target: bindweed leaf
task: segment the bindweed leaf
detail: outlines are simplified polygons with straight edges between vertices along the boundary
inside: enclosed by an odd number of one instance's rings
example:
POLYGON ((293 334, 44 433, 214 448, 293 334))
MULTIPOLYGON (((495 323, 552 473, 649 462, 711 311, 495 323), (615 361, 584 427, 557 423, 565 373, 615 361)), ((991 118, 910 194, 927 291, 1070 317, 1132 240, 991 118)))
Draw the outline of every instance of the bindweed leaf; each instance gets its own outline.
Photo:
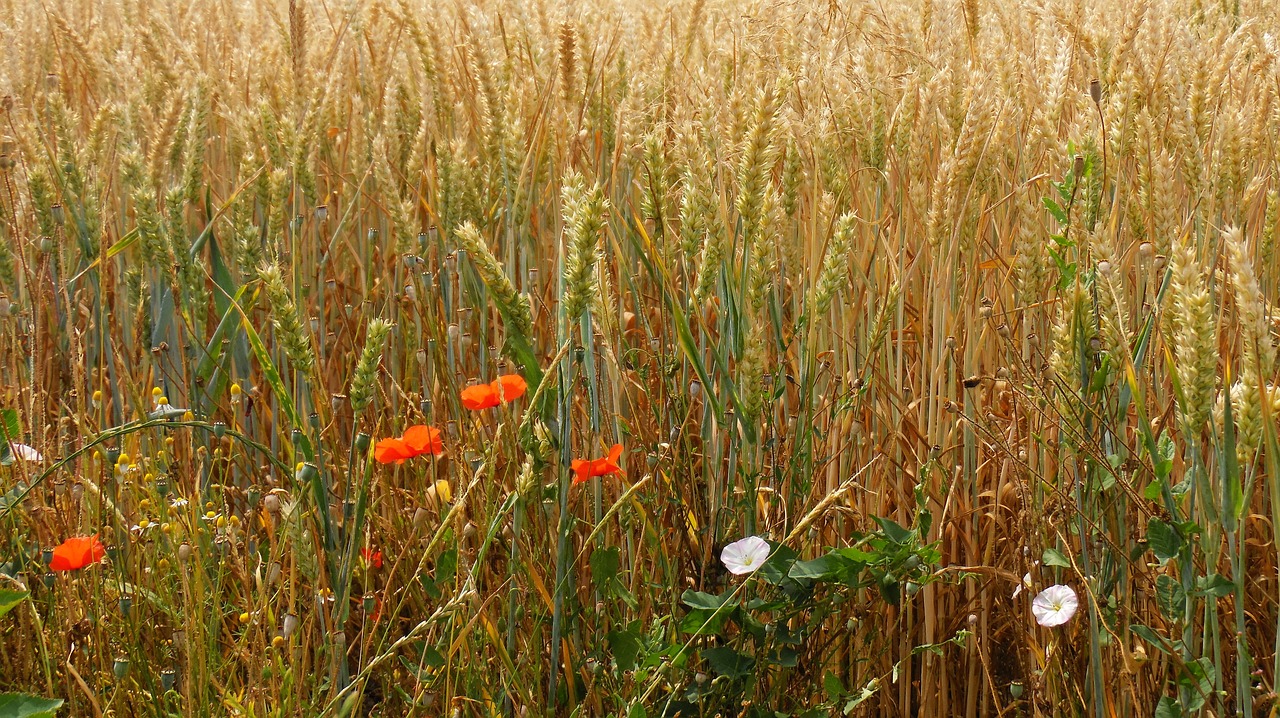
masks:
POLYGON ((49 699, 25 694, 11 693, 2 693, 0 697, 0 716, 7 718, 54 718, 57 710, 64 702, 60 699, 49 699))
POLYGON ((1043 565, 1067 568, 1071 568, 1071 561, 1059 550, 1052 548, 1046 548, 1043 553, 1042 558, 1043 565))
POLYGON ((24 600, 28 597, 29 592, 4 589, 0 589, 0 618, 19 605, 24 600))
POLYGON ((1162 564, 1178 555, 1183 545, 1183 540, 1181 535, 1175 527, 1157 518, 1153 517, 1148 521, 1147 540, 1152 551, 1162 564))

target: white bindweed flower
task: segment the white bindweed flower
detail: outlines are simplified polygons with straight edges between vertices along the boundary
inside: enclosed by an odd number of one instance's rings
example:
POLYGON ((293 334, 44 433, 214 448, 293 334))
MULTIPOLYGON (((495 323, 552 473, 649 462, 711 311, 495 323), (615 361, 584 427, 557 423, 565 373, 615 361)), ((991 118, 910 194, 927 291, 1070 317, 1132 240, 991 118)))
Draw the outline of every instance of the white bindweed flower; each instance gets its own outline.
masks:
POLYGON ((757 536, 750 536, 725 546, 721 555, 721 561, 730 572, 736 575, 750 574, 759 568, 771 554, 771 549, 769 545, 764 539, 757 536))
POLYGON ((1012 598, 1016 599, 1025 588, 1030 589, 1032 585, 1031 575, 1028 571, 1024 576, 1021 583, 1015 587, 1015 589, 1012 594, 1012 598))
POLYGON ((43 456, 37 450, 30 446, 21 443, 13 442, 11 446, 12 453, 18 458, 24 461, 36 462, 43 461, 43 456))
POLYGON ((1038 624, 1045 627, 1054 627, 1062 625, 1069 621, 1077 611, 1079 604, 1077 595, 1073 589, 1064 585, 1053 585, 1040 592, 1032 601, 1032 611, 1038 624))

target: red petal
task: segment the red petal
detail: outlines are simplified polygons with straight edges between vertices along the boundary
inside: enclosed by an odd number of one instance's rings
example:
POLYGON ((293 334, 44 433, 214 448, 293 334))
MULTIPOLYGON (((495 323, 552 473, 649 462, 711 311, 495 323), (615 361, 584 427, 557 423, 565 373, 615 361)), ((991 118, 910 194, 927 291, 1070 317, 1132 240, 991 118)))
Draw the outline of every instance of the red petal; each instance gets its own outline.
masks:
POLYGON ((415 455, 428 454, 437 455, 443 452, 443 446, 439 431, 433 427, 422 425, 415 425, 406 430, 402 438, 415 455))
POLYGON ((414 452, 404 440, 392 437, 380 440, 375 446, 375 459, 380 463, 400 462, 413 456, 414 452))
POLYGON ((501 399, 506 402, 510 402, 524 395, 527 390, 527 383, 519 374, 503 375, 489 385, 496 395, 501 395, 501 399))
POLYGON ((498 397, 490 385, 476 385, 468 387, 461 392, 461 397, 464 407, 471 410, 482 410, 499 405, 498 397))
POLYGON ((88 537, 77 537, 69 538, 53 550, 53 555, 50 565, 51 571, 68 571, 77 570, 101 560, 105 555, 105 548, 98 539, 96 535, 88 537))

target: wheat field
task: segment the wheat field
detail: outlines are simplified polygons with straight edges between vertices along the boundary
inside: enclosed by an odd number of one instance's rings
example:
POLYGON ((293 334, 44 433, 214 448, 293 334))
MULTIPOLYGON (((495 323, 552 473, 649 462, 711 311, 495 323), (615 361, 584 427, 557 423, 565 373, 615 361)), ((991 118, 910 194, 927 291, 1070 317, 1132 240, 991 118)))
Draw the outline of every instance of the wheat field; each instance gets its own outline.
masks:
POLYGON ((511 0, 0 0, 0 655, 0 717, 36 716, 998 716, 1277 716, 1280 518, 1280 390, 1275 346, 1280 198, 1280 12, 1263 0, 796 0, 667 2, 511 0))

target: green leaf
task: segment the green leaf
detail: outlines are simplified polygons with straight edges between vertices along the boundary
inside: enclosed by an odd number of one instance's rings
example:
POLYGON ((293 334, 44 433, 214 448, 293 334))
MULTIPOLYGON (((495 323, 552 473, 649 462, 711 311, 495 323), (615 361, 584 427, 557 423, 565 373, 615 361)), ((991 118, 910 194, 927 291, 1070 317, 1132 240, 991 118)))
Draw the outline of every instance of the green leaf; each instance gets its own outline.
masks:
POLYGON ((1197 577, 1195 593, 1201 596, 1209 596, 1220 598, 1234 594, 1236 586, 1232 581, 1222 575, 1214 573, 1203 577, 1197 577))
POLYGON ((890 519, 879 517, 872 517, 880 526, 883 532, 888 539, 894 543, 901 545, 911 542, 913 538, 913 532, 903 527, 890 519))
POLYGON ((621 597, 632 609, 638 605, 634 596, 621 581, 619 577, 620 563, 620 547, 615 546, 607 548, 598 548, 591 554, 590 563, 593 584, 607 595, 621 597))
POLYGON ((684 592, 681 597, 682 603, 689 608, 697 610, 716 610, 721 608, 728 599, 729 594, 719 595, 719 596, 703 592, 696 591, 689 589, 684 592))
POLYGON ((456 573, 458 558, 458 553, 456 549, 449 549, 442 553, 436 564, 435 576, 435 580, 438 584, 447 582, 453 579, 456 573))
POLYGON ((1168 434, 1162 434, 1158 442, 1157 455, 1153 456, 1153 464, 1156 475, 1162 479, 1167 479, 1172 472, 1175 449, 1174 443, 1168 434))
POLYGON ((826 671, 823 680, 824 689, 829 700, 833 702, 843 697, 845 693, 844 687, 838 676, 830 671, 826 671))
POLYGON ((1158 479, 1148 482, 1143 491, 1143 497, 1150 501, 1158 501, 1161 499, 1164 485, 1162 481, 1158 479))
POLYGON ((620 565, 620 546, 596 548, 592 553, 590 559, 590 565, 593 583, 597 585, 604 585, 615 579, 620 565))
MULTIPOLYGON (((137 242, 140 236, 140 230, 136 227, 120 238, 117 242, 107 249, 105 258, 109 259, 121 253, 137 242)), ((99 265, 104 257, 99 257, 89 264, 70 279, 67 284, 73 284, 82 276, 99 265)))
POLYGON ((1187 688, 1190 696, 1187 702, 1187 709, 1193 712, 1203 707, 1212 693, 1214 684, 1217 677, 1216 668, 1211 659, 1207 657, 1202 657, 1184 665, 1188 672, 1178 679, 1179 685, 1187 688))
POLYGON ((626 630, 615 630, 606 634, 606 640, 618 669, 625 672, 633 670, 643 645, 640 638, 637 625, 633 625, 626 630))
POLYGON ((1181 535, 1175 527, 1160 519, 1153 517, 1148 520, 1147 540, 1151 549, 1161 564, 1177 556, 1183 545, 1183 540, 1181 535))
POLYGON ((18 591, 6 589, 0 589, 0 616, 3 616, 20 604, 29 596, 29 592, 25 591, 18 591))
POLYGON ((1154 718, 1182 718, 1183 714, 1177 700, 1168 696, 1163 696, 1158 703, 1154 714, 1154 718))
POLYGON ((1157 579, 1156 585, 1157 590, 1156 595, 1159 606, 1163 614, 1170 620, 1181 620, 1184 616, 1186 601, 1186 596, 1181 584, 1171 576, 1161 574, 1157 579))
POLYGON ((785 546, 777 544, 771 544, 772 552, 769 557, 756 573, 762 580, 777 586, 787 580, 791 565, 799 558, 795 551, 785 546))
POLYGON ((1059 550, 1052 548, 1046 548, 1043 553, 1042 558, 1042 563, 1047 566, 1051 566, 1067 568, 1072 568, 1071 561, 1059 550))
POLYGON ((1231 404, 1233 403, 1229 400, 1224 402, 1223 433, 1223 445, 1220 452, 1222 469, 1223 493, 1223 505, 1222 514, 1223 526, 1227 532, 1235 532, 1238 528, 1239 519, 1243 516, 1245 508, 1240 476, 1240 467, 1236 449, 1237 443, 1231 404))
POLYGON ((1043 205, 1060 224, 1065 225, 1068 223, 1068 218, 1066 213, 1057 202, 1047 196, 1042 199, 1043 205))
POLYGON ((829 556, 821 556, 810 561, 795 561, 787 574, 793 579, 824 580, 831 578, 835 573, 836 567, 829 556))
POLYGON ((418 576, 419 581, 425 592, 432 600, 439 600, 442 594, 435 582, 428 574, 424 572, 418 576))
POLYGON ((798 664, 798 653, 794 648, 784 647, 775 652, 769 656, 769 662, 784 668, 795 668, 798 664))
POLYGON ((720 635, 730 612, 704 609, 696 609, 689 612, 680 622, 680 628, 682 632, 693 635, 720 635))
POLYGON ((701 650, 701 656, 715 673, 733 679, 745 677, 750 674, 754 667, 756 661, 753 657, 740 653, 728 647, 718 647, 701 650))
POLYGON ((54 718, 56 711, 63 703, 62 699, 48 699, 41 697, 15 693, 2 693, 0 697, 0 715, 4 718, 54 718))
MULTIPOLYGON (((226 383, 225 379, 219 382, 219 387, 209 387, 215 370, 221 362, 223 351, 223 341, 238 324, 234 308, 241 304, 250 285, 246 285, 239 288, 231 299, 226 301, 227 306, 216 328, 207 345, 196 370, 197 383, 204 386, 205 401, 192 409, 204 409, 205 403, 214 400, 220 392, 221 385, 226 383)), ((220 296, 215 292, 215 297, 220 296)))
POLYGON ((1151 628, 1141 624, 1132 624, 1129 629, 1141 638, 1154 646, 1162 652, 1168 654, 1170 645, 1168 641, 1154 632, 1151 628))
POLYGON ((18 414, 16 410, 9 408, 0 409, 0 427, 5 433, 5 437, 6 441, 16 441, 21 438, 21 428, 18 414))
MULTIPOLYGON (((292 399, 292 395, 286 388, 280 374, 271 358, 268 350, 241 307, 234 302, 232 303, 242 320, 242 325, 252 350, 261 368, 263 375, 276 397, 280 407, 294 427, 302 431, 306 426, 292 399)), ((301 438, 302 451, 308 461, 314 461, 314 455, 309 441, 303 432, 301 438)), ((321 514, 326 526, 329 521, 329 511, 322 511, 321 514)))

